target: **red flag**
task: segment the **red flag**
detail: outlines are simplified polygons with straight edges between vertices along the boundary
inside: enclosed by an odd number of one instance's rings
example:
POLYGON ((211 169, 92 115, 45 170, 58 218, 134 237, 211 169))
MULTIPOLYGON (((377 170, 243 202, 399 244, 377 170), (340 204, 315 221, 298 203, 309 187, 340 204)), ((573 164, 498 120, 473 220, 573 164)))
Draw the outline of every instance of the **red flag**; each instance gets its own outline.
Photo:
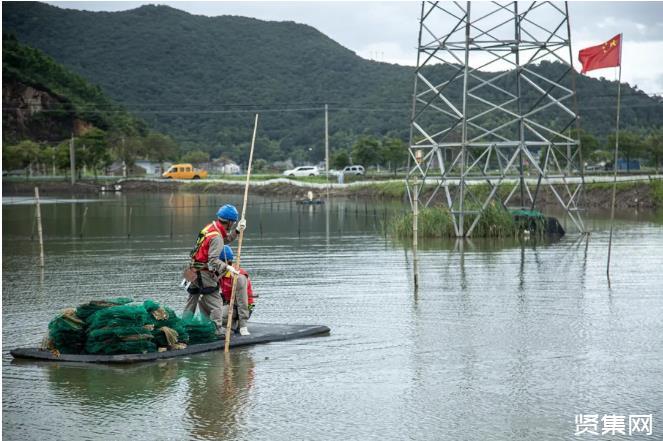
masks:
POLYGON ((591 70, 603 68, 620 66, 621 60, 621 34, 618 34, 603 44, 586 48, 579 51, 578 58, 583 67, 581 73, 585 73, 591 70))

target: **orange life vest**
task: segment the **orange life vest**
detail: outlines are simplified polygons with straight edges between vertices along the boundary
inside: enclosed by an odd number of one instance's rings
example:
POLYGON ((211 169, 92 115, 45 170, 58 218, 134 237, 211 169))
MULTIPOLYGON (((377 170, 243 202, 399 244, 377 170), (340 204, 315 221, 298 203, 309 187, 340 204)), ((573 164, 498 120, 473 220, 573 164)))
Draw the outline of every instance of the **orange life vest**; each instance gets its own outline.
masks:
POLYGON ((217 219, 202 229, 199 234, 194 248, 190 253, 192 260, 192 266, 206 266, 209 259, 209 247, 211 240, 215 237, 221 236, 225 244, 227 233, 225 229, 217 219))
MULTIPOLYGON (((230 300, 232 289, 232 284, 233 278, 227 271, 220 280, 221 289, 221 293, 223 297, 225 302, 229 302, 230 300)), ((253 306, 254 302, 251 280, 250 282, 249 275, 244 269, 240 268, 240 274, 246 276, 247 280, 247 288, 248 304, 253 306)))

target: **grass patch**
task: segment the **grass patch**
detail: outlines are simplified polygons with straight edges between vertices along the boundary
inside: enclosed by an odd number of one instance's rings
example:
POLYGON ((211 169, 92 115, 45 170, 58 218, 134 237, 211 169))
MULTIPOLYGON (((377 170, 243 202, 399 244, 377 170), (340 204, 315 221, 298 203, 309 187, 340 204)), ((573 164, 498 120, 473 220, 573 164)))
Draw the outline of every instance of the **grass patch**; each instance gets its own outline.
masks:
MULTIPOLYGON (((497 238, 516 237, 520 231, 520 227, 511 214, 500 205, 494 202, 486 208, 472 233, 472 237, 486 237, 497 238)), ((418 237, 423 238, 450 238, 456 236, 453 224, 452 216, 448 208, 443 206, 422 208, 419 214, 418 237)), ((393 219, 389 226, 389 232, 397 238, 412 238, 413 214, 409 212, 393 219)), ((464 228, 466 232, 474 220, 475 216, 469 216, 464 219, 464 228)))
POLYGON ((656 180, 651 182, 650 187, 651 185, 651 192, 653 203, 656 208, 663 208, 663 180, 656 180))
POLYGON ((382 198, 402 199, 406 193, 405 181, 391 181, 387 182, 377 182, 364 185, 352 186, 347 189, 350 194, 359 194, 364 195, 369 194, 375 197, 382 198))

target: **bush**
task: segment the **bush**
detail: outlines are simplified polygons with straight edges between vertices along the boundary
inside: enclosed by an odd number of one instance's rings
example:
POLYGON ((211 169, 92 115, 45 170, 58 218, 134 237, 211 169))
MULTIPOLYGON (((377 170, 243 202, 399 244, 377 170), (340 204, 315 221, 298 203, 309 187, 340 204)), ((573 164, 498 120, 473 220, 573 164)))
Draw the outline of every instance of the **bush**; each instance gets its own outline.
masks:
MULTIPOLYGON (((493 237, 491 238, 514 236, 518 233, 519 228, 512 215, 499 204, 492 202, 485 209, 472 233, 472 237, 493 237)), ((422 208, 419 213, 418 232, 418 238, 447 238, 456 237, 451 213, 447 207, 441 206, 422 208)), ((393 220, 389 227, 390 233, 399 238, 412 238, 413 214, 409 212, 393 220)), ((475 216, 467 216, 464 220, 464 230, 468 231, 474 220, 475 216)))

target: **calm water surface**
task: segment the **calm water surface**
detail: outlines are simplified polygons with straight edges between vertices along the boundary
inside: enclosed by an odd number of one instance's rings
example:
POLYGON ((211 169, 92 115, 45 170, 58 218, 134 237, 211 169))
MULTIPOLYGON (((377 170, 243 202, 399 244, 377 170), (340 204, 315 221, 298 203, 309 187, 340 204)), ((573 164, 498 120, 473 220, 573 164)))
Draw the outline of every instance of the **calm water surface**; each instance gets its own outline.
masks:
POLYGON ((233 350, 227 359, 219 352, 130 367, 81 366, 62 363, 15 362, 7 352, 13 347, 38 345, 51 318, 61 309, 93 299, 111 296, 151 297, 181 311, 186 297, 176 284, 196 235, 222 201, 240 202, 238 197, 174 195, 154 193, 71 202, 62 199, 42 206, 46 239, 46 266, 42 274, 35 266, 38 255, 32 206, 8 198, 3 205, 3 434, 6 439, 122 439, 335 440, 339 439, 494 440, 544 440, 575 439, 575 414, 654 414, 653 436, 613 436, 609 439, 663 439, 663 226, 648 217, 625 216, 618 222, 614 240, 612 288, 606 283, 607 223, 598 217, 587 220, 594 232, 588 242, 572 235, 552 244, 506 242, 424 243, 420 252, 421 286, 417 293, 412 290, 412 252, 382 234, 383 220, 404 208, 338 200, 327 207, 299 207, 273 199, 252 199, 242 263, 251 273, 260 298, 252 322, 327 324, 333 331, 327 336, 233 350))

